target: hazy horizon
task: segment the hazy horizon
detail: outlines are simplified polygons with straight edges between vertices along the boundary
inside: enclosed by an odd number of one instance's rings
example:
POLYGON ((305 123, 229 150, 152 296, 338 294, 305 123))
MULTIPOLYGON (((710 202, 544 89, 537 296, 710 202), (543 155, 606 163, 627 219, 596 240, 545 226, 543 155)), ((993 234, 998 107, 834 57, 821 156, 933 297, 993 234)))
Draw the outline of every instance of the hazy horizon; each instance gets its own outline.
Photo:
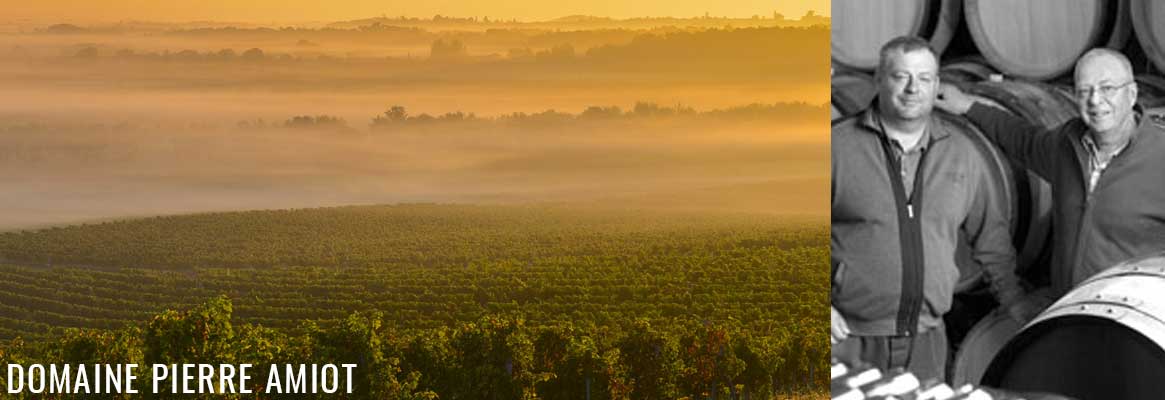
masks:
POLYGON ((63 26, 0 34, 0 182, 9 194, 0 201, 0 230, 176 213, 414 202, 471 203, 563 202, 601 207, 640 207, 669 210, 825 215, 828 142, 825 120, 829 28, 814 23, 774 20, 770 12, 757 19, 719 20, 689 19, 681 27, 647 21, 565 21, 523 25, 499 25, 481 20, 371 21, 294 29, 194 27, 167 23, 121 30, 63 26))
POLYGON ((571 4, 525 0, 493 4, 468 0, 441 0, 422 2, 343 0, 324 3, 301 0, 229 2, 183 0, 158 3, 118 0, 95 2, 78 2, 66 0, 45 0, 9 10, 0 21, 25 21, 59 23, 81 22, 86 23, 106 23, 122 21, 183 22, 205 21, 251 23, 306 23, 326 21, 331 22, 371 18, 383 16, 428 18, 439 15, 463 18, 470 17, 526 21, 546 21, 567 16, 582 15, 623 19, 647 17, 691 18, 704 16, 736 18, 749 18, 755 15, 771 17, 774 12, 794 20, 810 11, 826 17, 831 16, 830 3, 824 0, 744 0, 714 3, 658 0, 627 2, 608 0, 571 4))

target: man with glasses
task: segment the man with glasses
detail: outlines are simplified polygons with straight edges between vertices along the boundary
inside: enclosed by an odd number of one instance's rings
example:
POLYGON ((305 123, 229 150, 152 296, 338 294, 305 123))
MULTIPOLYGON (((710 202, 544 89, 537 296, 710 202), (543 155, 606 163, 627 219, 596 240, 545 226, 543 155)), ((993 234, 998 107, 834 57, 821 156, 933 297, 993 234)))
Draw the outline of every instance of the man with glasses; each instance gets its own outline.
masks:
POLYGON ((943 379, 946 365, 947 341, 942 316, 950 310, 959 271, 954 258, 961 228, 968 235, 973 259, 983 266, 994 294, 1014 318, 1024 323, 1039 311, 1020 300, 1024 293, 1014 272, 1015 257, 1006 217, 988 191, 988 166, 985 159, 976 155, 976 147, 955 125, 931 113, 939 84, 937 57, 927 41, 914 37, 901 37, 884 44, 875 78, 878 95, 872 106, 858 115, 835 122, 831 131, 832 171, 831 216, 831 318, 832 356, 847 363, 868 362, 884 369, 904 367, 922 379, 943 379))
POLYGON ((942 85, 935 106, 952 113, 963 114, 974 123, 1007 155, 1037 173, 1052 185, 1054 200, 1053 251, 1051 278, 1053 293, 1058 297, 1092 275, 1128 259, 1152 254, 1165 248, 1165 130, 1147 117, 1135 103, 1138 90, 1130 63, 1124 55, 1110 49, 1094 49, 1084 54, 1075 65, 1075 93, 1080 116, 1049 131, 1045 131, 1003 111, 981 104, 955 87, 942 85))

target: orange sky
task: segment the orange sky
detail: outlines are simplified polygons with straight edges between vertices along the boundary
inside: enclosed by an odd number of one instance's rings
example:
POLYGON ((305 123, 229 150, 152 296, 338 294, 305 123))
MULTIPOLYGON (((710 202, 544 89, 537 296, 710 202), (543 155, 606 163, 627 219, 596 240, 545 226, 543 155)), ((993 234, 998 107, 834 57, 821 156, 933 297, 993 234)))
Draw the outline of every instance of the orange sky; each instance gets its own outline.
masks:
POLYGON ((330 0, 258 0, 246 1, 224 0, 42 0, 0 0, 0 5, 5 11, 0 16, 0 21, 27 20, 47 22, 109 22, 122 20, 187 21, 205 20, 249 22, 289 22, 330 21, 365 18, 383 15, 429 17, 434 15, 515 18, 522 20, 544 20, 567 15, 582 14, 620 18, 651 16, 693 17, 709 13, 714 16, 745 17, 756 15, 771 16, 774 11, 791 18, 799 17, 811 8, 821 15, 830 15, 829 0, 736 0, 720 1, 662 0, 594 0, 578 2, 535 0, 508 0, 496 1, 466 0, 330 0))

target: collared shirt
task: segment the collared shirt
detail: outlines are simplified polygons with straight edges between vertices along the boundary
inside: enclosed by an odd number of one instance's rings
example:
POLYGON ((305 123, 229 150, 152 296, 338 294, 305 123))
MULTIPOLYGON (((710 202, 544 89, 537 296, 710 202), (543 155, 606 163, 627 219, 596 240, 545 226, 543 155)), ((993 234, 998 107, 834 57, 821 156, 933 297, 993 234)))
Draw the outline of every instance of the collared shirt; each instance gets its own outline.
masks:
POLYGON ((1081 141, 1088 158, 1087 169, 1085 173, 1088 184, 1087 190, 1090 194, 1096 186, 1100 176, 1108 166, 1110 162, 1124 150, 1132 140, 1132 137, 1117 149, 1109 154, 1106 160, 1101 158, 1101 150, 1092 137, 1090 133, 1082 135, 1081 141))
POLYGON ((915 180, 920 161, 929 144, 929 128, 923 131, 922 136, 912 149, 906 150, 900 141, 891 139, 893 153, 897 159, 900 170, 899 172, 902 179, 907 199, 912 198, 915 180))

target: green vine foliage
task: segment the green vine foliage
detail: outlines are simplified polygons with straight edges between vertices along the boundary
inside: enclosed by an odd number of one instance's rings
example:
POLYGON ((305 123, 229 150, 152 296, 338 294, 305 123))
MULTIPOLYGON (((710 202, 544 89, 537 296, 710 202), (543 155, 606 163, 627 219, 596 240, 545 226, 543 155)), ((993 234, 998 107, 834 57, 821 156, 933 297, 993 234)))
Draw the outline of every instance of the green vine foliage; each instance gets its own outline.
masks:
MULTIPOLYGON (((254 364, 249 389, 262 391, 271 364, 357 364, 351 396, 268 394, 240 398, 463 399, 590 399, 771 398, 779 393, 823 390, 828 346, 824 312, 828 299, 826 223, 760 215, 632 212, 544 206, 466 206, 402 205, 206 214, 152 218, 0 234, 0 363, 254 364)), ((149 367, 138 372, 148 382, 149 367)))

